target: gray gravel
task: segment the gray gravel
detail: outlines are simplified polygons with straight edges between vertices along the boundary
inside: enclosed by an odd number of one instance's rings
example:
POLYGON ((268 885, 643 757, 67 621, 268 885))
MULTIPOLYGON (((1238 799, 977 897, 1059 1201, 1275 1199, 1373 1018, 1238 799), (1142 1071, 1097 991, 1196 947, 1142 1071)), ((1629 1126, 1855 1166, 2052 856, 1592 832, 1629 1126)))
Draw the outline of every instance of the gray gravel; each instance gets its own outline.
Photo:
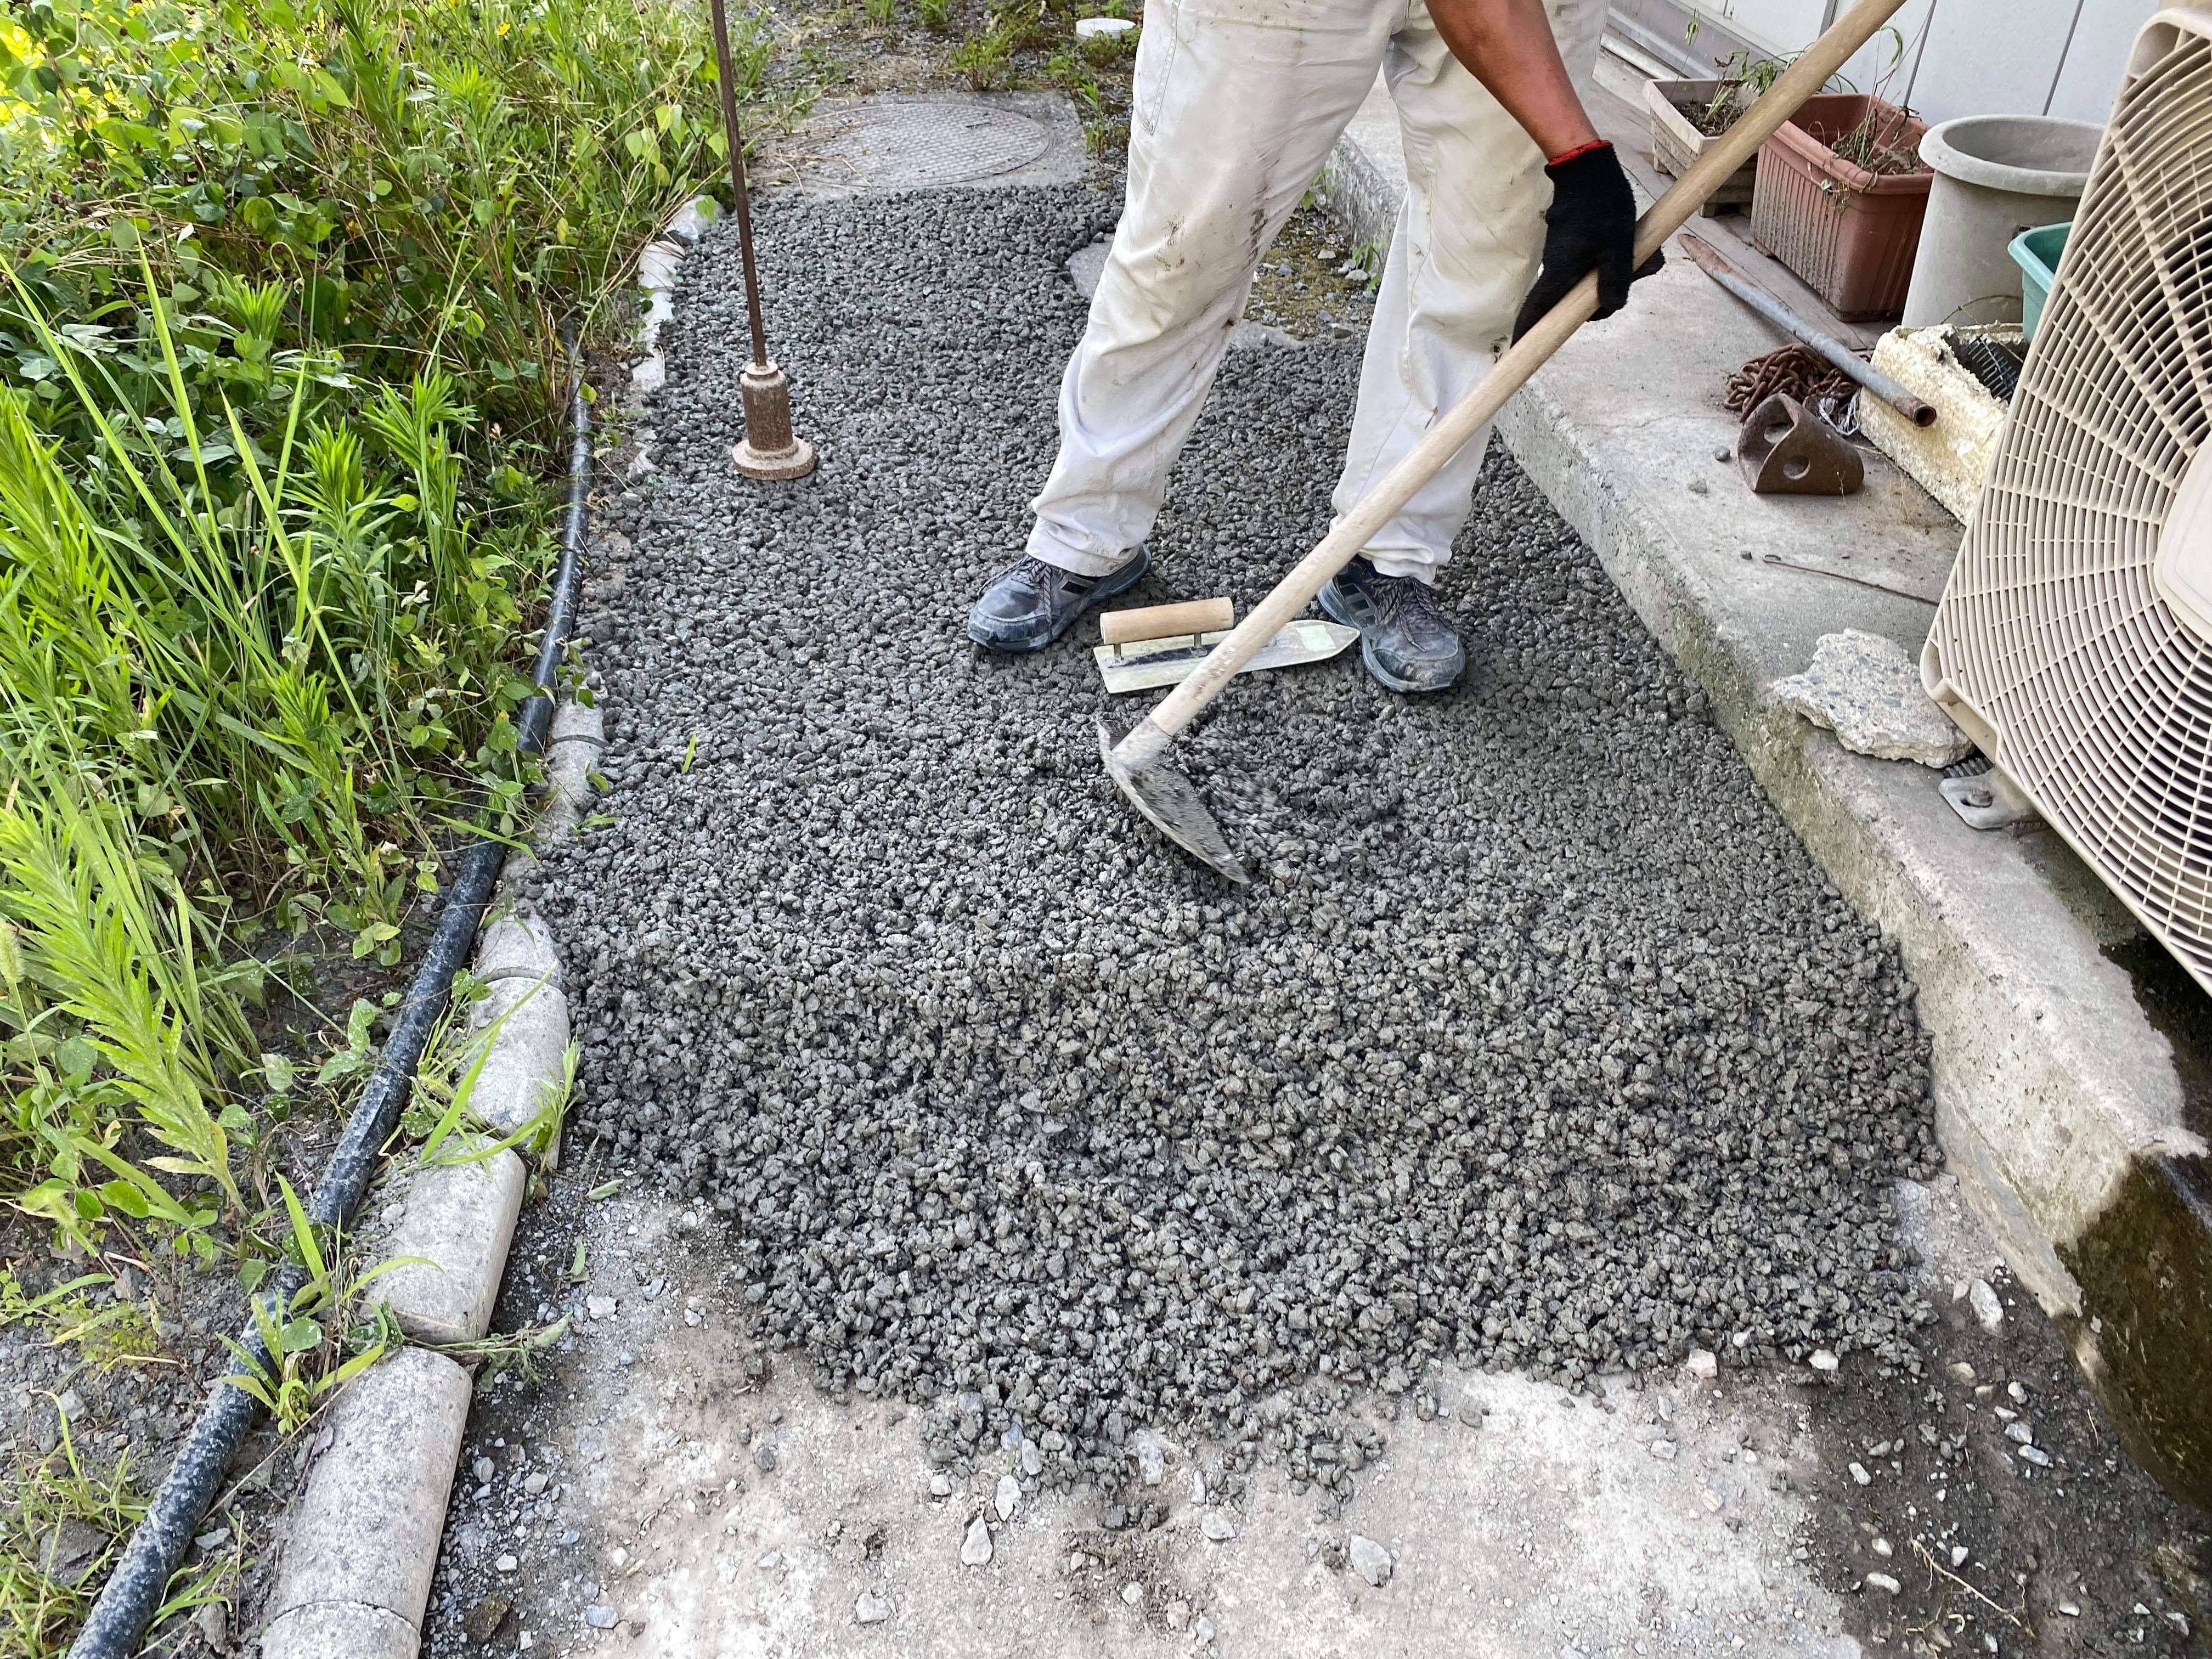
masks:
MULTIPOLYGON (((1924 1040, 1895 952, 1834 893, 1757 791, 1740 757, 1582 547, 1507 459, 1494 460, 1444 590, 1467 623, 1474 671, 1456 694, 1414 702, 1381 692, 1352 659, 1239 684, 1185 750, 1257 881, 1236 893, 1158 842, 1103 781, 1090 722, 1109 703, 1076 642, 1025 661, 977 655, 960 632, 972 592, 1017 547, 1054 444, 1053 392, 1084 313, 1060 263, 1112 219, 1111 200, 1083 189, 769 205, 763 214, 771 333, 824 465, 803 485, 755 486, 730 472, 744 326, 726 241, 687 262, 665 390, 649 408, 659 475, 605 515, 635 547, 595 580, 586 617, 611 718, 610 823, 549 858, 542 896, 561 937, 584 1055, 578 1130, 679 1193, 711 1197, 763 1332, 816 1358, 830 1388, 932 1403, 932 1455, 962 1468, 1040 1450, 1042 1484, 1122 1492, 1108 1521, 1143 1518, 1159 1500, 1133 1478, 1136 1430, 1194 1424, 1222 1436, 1209 1492, 1235 1496, 1264 1432, 1333 1513, 1382 1443, 1346 1406, 1421 1395, 1428 1362, 1448 1356, 1578 1382, 1710 1349, 1731 1367, 1826 1349, 1915 1365, 1905 1331, 1929 1316, 1903 1275, 1887 1183, 1934 1169, 1924 1040)), ((1139 602, 1227 591, 1245 608, 1323 530, 1358 365, 1352 343, 1235 353, 1180 469, 1139 602)))

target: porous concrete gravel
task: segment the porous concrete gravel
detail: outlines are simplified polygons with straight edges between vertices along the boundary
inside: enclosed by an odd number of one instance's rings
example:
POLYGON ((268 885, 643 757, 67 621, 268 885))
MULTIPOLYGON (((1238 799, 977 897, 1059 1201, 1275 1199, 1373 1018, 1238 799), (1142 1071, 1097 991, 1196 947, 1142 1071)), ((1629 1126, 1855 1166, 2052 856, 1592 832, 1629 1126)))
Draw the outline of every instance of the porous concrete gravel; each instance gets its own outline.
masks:
MULTIPOLYGON (((1054 392, 1084 313, 1061 262, 1114 217, 1110 198, 1079 188, 770 204, 762 216, 771 335, 823 465, 805 483, 760 486, 731 472, 744 334, 732 244, 717 233, 684 268, 665 388, 647 404, 656 471, 605 516, 635 547, 595 583, 586 620, 611 715, 609 822, 547 858, 541 897, 561 939, 583 1054, 577 1134, 679 1194, 710 1198, 764 1334, 815 1358, 830 1388, 927 1402, 936 1460, 1036 1468, 1024 1486, 1139 1482, 1140 1428, 1195 1424, 1223 1436, 1218 1487, 1237 1494, 1263 1432, 1333 1514, 1376 1444, 1336 1408, 1363 1389, 1419 1399, 1427 1364, 1445 1355, 1577 1382, 1711 1349, 1730 1367, 1825 1349, 1914 1364, 1905 1328, 1929 1316, 1902 1271, 1887 1184, 1934 1169, 1925 1044, 1895 952, 1834 893, 1765 802, 1698 697, 1510 460, 1494 461, 1446 582, 1475 666, 1455 694, 1409 702, 1376 689, 1353 659, 1241 683, 1183 750, 1256 880, 1236 892, 1159 842, 1102 776, 1091 719, 1133 722, 1145 700, 1108 700, 1078 639, 1027 660, 976 653, 961 628, 978 585, 1016 550, 1054 443, 1054 392)), ((1153 545, 1161 566, 1130 603, 1229 592, 1246 608, 1324 528, 1359 362, 1357 343, 1233 353, 1182 465, 1153 545)))

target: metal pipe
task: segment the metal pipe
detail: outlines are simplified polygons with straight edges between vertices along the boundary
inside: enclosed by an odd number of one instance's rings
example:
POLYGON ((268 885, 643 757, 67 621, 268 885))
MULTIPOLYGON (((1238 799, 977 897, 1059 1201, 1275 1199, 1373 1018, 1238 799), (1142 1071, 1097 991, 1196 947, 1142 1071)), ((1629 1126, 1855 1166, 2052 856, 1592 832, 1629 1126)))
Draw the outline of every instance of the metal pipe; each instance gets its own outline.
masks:
MULTIPOLYGON (((390 1036, 308 1202, 309 1215, 321 1226, 339 1230, 350 1218, 374 1172, 377 1156, 396 1126, 425 1048, 450 994, 453 976, 467 958, 506 855, 505 842, 482 836, 465 853, 390 1036)), ((236 1364, 216 1384, 70 1649, 70 1659, 127 1659, 137 1649, 231 1462, 259 1415, 258 1403, 232 1380, 242 1373, 236 1364)), ((574 624, 587 523, 592 438, 580 356, 572 339, 571 451, 561 553, 548 599, 544 633, 532 674, 538 692, 525 703, 518 719, 518 749, 526 755, 541 753, 550 729, 557 671, 574 624)), ((276 1313, 305 1282, 305 1270, 289 1263, 253 1300, 264 1315, 276 1313)), ((270 1360, 257 1320, 249 1318, 237 1340, 254 1371, 265 1370, 270 1360)))
POLYGON ((1784 332, 1790 334, 1921 428, 1936 422, 1939 410, 1890 376, 1873 368, 1842 342, 1820 331, 1737 274, 1709 245, 1693 233, 1684 232, 1680 240, 1694 261, 1720 285, 1784 332))
POLYGON ((732 56, 730 48, 724 0, 710 0, 711 20, 716 52, 721 106, 731 173, 734 213, 737 220, 754 368, 763 372, 769 364, 758 290, 742 136, 737 108, 732 56))

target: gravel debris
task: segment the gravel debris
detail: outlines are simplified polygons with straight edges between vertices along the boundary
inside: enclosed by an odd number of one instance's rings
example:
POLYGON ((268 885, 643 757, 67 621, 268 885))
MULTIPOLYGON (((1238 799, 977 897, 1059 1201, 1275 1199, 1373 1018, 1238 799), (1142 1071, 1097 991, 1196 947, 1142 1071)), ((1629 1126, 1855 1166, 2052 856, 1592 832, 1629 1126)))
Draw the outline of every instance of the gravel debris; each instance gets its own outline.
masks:
MULTIPOLYGON (((1935 1169, 1925 1041, 1895 951, 1840 898, 1773 811, 1705 705, 1510 459, 1496 454, 1443 591, 1466 624, 1474 670, 1455 695, 1394 698, 1345 661, 1244 683, 1182 746, 1256 883, 1233 891, 1158 840, 1102 778, 1090 723, 1109 706, 1079 643, 1016 661, 975 653, 960 632, 974 591, 1015 552, 1054 443, 1054 393, 1085 310, 1060 264, 1116 214, 1109 196, 1075 189, 763 204, 770 328, 823 470, 798 486, 751 484, 729 468, 744 343, 732 243, 718 226, 684 269, 666 387, 648 402, 658 475, 616 502, 583 619, 611 726, 605 821, 548 854, 532 888, 558 933, 583 1060, 575 1126, 621 1164, 711 1209, 762 1334, 818 1361, 826 1386, 924 1404, 933 1468, 985 1467, 1017 1419, 1038 1447, 1043 1489, 1130 1482, 1136 1431, 1185 1423, 1224 1437, 1224 1496, 1239 1497, 1264 1433, 1332 1516, 1382 1443, 1349 1409, 1379 1389, 1386 1417, 1437 1359, 1521 1369, 1577 1388, 1607 1370, 1661 1370, 1699 1347, 1747 1366, 1825 1349, 1917 1364, 1905 1333, 1929 1315, 1904 1272, 1887 1185, 1935 1169)), ((1357 341, 1234 354, 1182 459, 1135 604, 1229 591, 1248 606, 1325 526, 1359 363, 1357 341)))
POLYGON ((1348 1538, 1346 1548, 1351 1566, 1371 1586, 1379 1589, 1388 1583, 1395 1569, 1391 1553, 1384 1546, 1365 1536, 1354 1534, 1348 1538))
POLYGON ((964 1536, 959 1559, 963 1566, 981 1566, 988 1564, 993 1559, 994 1545, 987 1516, 980 1511, 971 1520, 964 1536))

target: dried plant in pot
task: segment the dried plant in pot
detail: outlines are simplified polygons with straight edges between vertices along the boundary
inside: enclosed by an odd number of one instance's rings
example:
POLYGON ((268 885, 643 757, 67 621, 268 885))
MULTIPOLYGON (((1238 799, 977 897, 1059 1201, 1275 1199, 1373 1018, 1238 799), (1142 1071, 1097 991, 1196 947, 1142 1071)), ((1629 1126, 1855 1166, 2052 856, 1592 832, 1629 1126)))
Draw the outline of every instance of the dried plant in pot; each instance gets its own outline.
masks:
MULTIPOLYGON (((1650 112, 1654 163, 1661 173, 1678 179, 1726 131, 1753 95, 1743 78, 1654 79, 1645 82, 1645 100, 1650 112)), ((1753 200, 1756 159, 1747 161, 1708 198, 1700 211, 1708 217, 1748 209, 1753 200)))
POLYGON ((1906 111, 1869 94, 1837 94, 1811 97, 1759 152, 1751 227, 1754 242, 1814 289, 1831 309, 1848 321, 1898 315, 1906 297, 1933 175, 1917 155, 1926 125, 1906 111))

